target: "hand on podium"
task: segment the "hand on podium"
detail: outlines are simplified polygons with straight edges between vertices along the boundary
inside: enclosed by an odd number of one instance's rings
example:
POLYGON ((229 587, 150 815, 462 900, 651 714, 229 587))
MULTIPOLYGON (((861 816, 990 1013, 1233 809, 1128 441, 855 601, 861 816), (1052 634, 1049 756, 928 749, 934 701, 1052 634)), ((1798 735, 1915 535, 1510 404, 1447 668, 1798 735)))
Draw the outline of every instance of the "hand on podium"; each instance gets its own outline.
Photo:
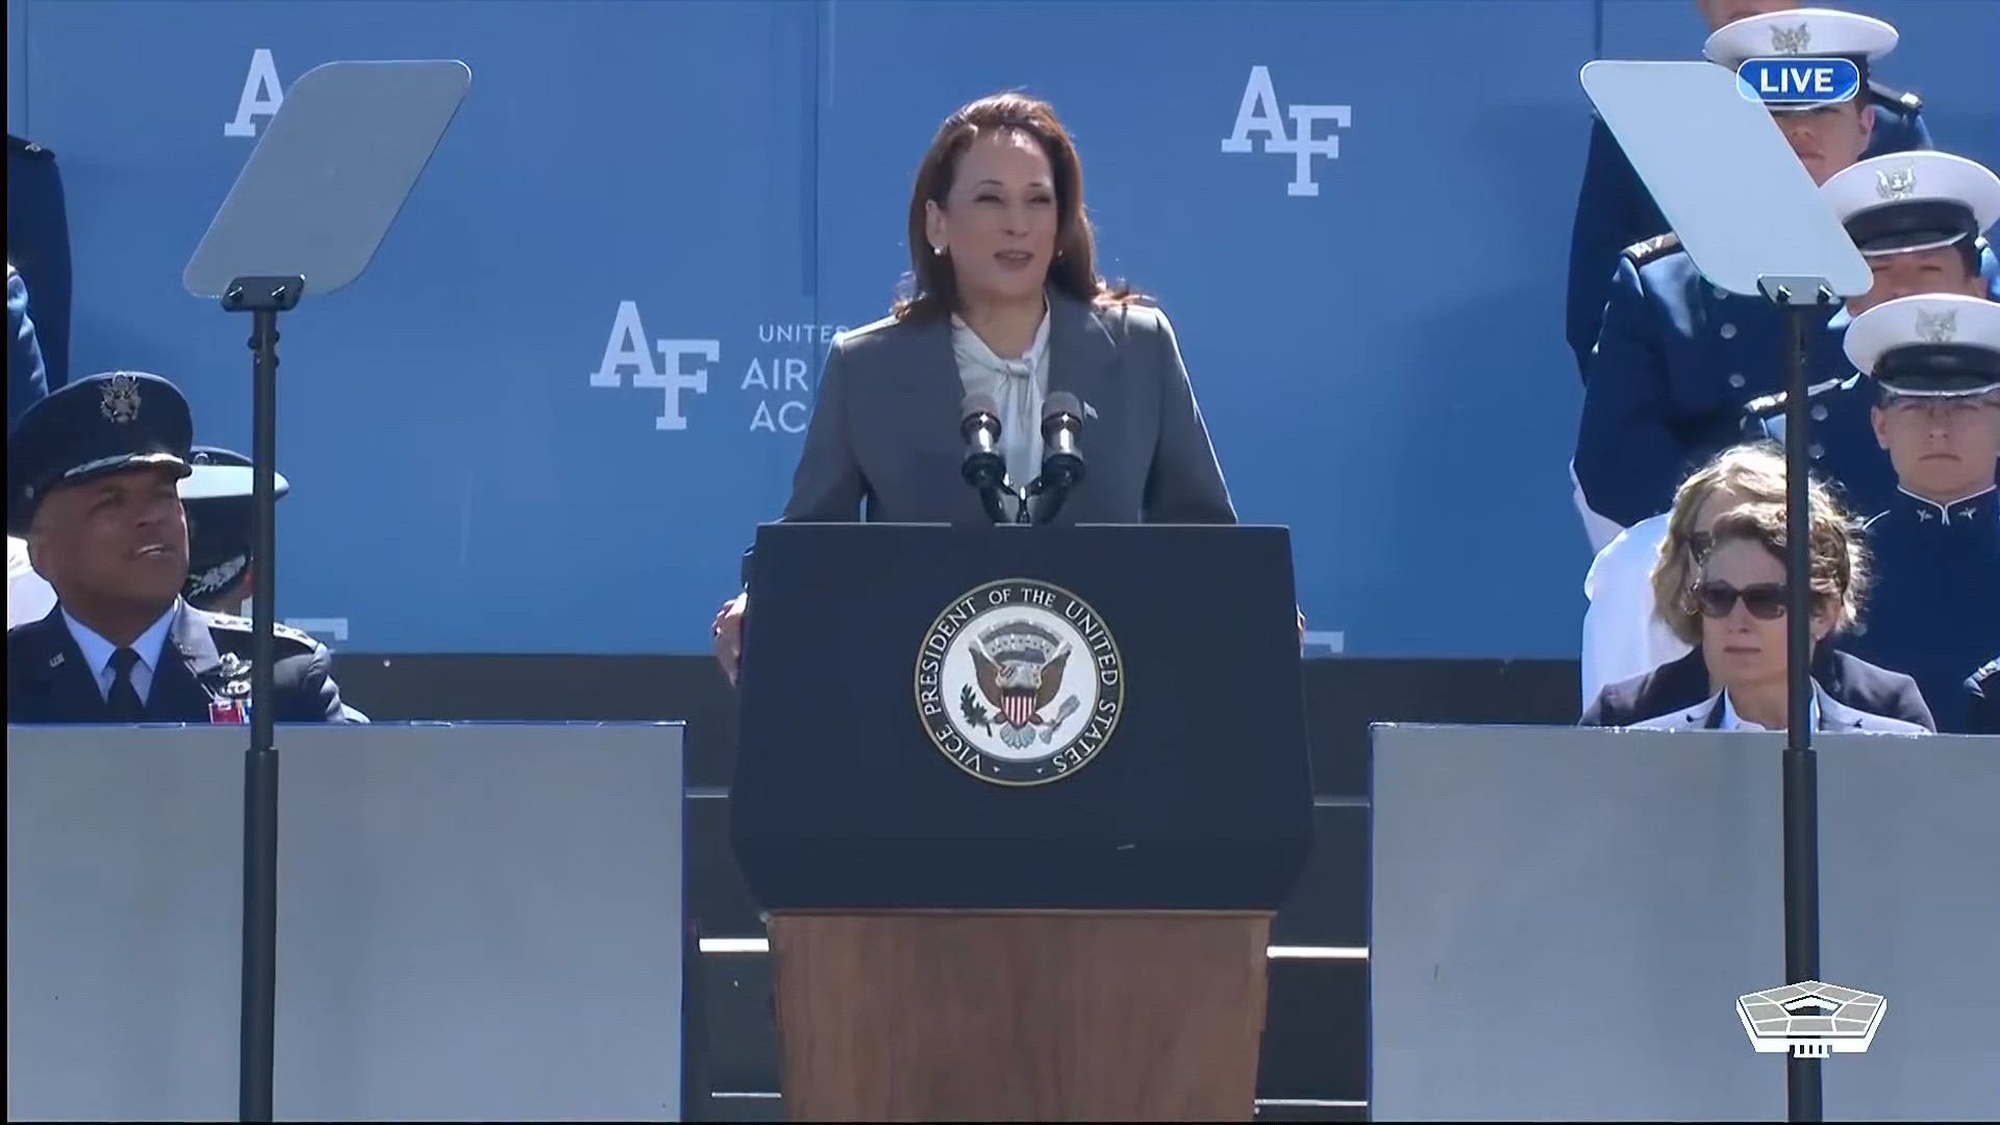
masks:
POLYGON ((712 634, 716 658, 722 670, 733 687, 737 681, 741 654, 742 620, 747 600, 747 592, 724 602, 712 623, 712 634))

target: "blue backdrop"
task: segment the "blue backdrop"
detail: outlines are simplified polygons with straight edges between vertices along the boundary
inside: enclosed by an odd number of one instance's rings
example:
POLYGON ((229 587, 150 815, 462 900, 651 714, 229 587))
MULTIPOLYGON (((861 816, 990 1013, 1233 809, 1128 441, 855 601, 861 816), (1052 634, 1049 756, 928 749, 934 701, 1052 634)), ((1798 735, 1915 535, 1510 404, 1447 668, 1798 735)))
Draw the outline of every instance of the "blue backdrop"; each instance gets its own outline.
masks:
MULTIPOLYGON (((966 99, 1011 86, 1051 98, 1078 136, 1107 269, 1158 295, 1174 322, 1243 518, 1292 526, 1301 598, 1315 630, 1339 631, 1346 652, 1377 656, 1573 656, 1587 553, 1565 473, 1581 393, 1562 336, 1564 264, 1590 109, 1575 76, 1590 57, 1692 58, 1703 36, 1691 0, 1409 0, 1248 3, 559 0, 9 0, 9 128, 56 151, 69 189, 76 277, 73 370, 133 367, 173 376, 192 394, 202 442, 249 448, 248 324, 184 293, 180 273, 289 81, 337 59, 460 58, 475 74, 467 103, 367 276, 292 316, 283 333, 281 611, 354 650, 414 652, 704 652, 713 608, 734 589, 740 549, 782 503, 830 333, 880 317, 907 259, 902 232, 910 175, 939 119, 966 99), (1337 155, 1267 151, 1269 129, 1229 143, 1247 99, 1257 116, 1337 140, 1337 155)), ((1865 6, 1904 35, 1880 76, 1921 92, 1940 147, 2000 162, 2000 3, 1886 0, 1865 6)))

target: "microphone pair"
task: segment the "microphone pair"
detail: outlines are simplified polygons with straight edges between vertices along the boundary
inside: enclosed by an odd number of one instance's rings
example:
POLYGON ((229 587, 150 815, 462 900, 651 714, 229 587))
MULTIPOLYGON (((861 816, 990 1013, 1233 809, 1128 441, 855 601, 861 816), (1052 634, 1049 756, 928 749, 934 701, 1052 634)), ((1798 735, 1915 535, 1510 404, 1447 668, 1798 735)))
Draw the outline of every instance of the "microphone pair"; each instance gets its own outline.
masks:
POLYGON ((1078 399, 1069 392, 1057 392, 1048 396, 1043 407, 1041 429, 1045 447, 1041 476, 1023 491, 1007 480, 1005 459, 1000 450, 1002 428, 997 401, 990 395, 973 393, 962 399, 961 435, 968 447, 961 469, 966 482, 981 492, 997 522, 1006 522, 999 513, 998 493, 1005 490, 1022 501, 1025 516, 1027 498, 1053 492, 1056 500, 1043 519, 1050 519, 1066 491, 1082 481, 1086 469, 1078 446, 1083 414, 1078 399))

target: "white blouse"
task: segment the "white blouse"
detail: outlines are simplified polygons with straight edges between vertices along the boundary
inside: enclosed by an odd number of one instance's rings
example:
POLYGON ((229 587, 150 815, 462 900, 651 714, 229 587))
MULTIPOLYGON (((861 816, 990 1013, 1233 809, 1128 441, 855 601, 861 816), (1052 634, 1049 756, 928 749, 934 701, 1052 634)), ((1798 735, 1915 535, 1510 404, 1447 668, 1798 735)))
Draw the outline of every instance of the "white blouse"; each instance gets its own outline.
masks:
MULTIPOLYGON (((1040 433, 1041 411, 1048 392, 1048 366, 1050 318, 1046 310, 1028 352, 1018 360, 1000 357, 954 313, 952 327, 954 353, 965 394, 989 394, 998 406, 1002 428, 1001 445, 1011 484, 1023 488, 1039 476, 1044 444, 1040 433)), ((1010 517, 1018 510, 1018 504, 1011 500, 1003 502, 1010 517)))

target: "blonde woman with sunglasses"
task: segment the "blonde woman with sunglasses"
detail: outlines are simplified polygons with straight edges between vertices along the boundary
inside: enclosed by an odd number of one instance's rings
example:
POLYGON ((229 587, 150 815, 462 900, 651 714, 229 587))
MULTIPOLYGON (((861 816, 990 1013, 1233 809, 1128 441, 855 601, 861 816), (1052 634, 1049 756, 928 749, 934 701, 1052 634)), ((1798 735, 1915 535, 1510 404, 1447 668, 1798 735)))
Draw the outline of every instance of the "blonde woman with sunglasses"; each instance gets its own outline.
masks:
MULTIPOLYGON (((1686 591, 1684 606, 1698 620, 1699 648, 1716 693, 1698 705, 1636 724, 1642 728, 1785 731, 1788 713, 1788 652, 1787 519, 1784 505, 1759 503, 1735 508, 1717 519, 1695 580, 1686 591)), ((1837 514, 1815 510, 1808 528, 1810 633, 1816 651, 1845 623, 1851 622, 1866 587, 1865 554, 1855 549, 1853 529, 1837 514)), ((1810 681, 1814 692, 1808 708, 1817 730, 1912 734, 1930 733, 1917 724, 1856 709, 1833 698, 1817 681, 1810 681)))
MULTIPOLYGON (((1650 536, 1624 545, 1625 560, 1609 565, 1601 558, 1591 617, 1586 619, 1585 665, 1607 672, 1580 722, 1587 726, 1627 726, 1696 706, 1717 692, 1703 647, 1703 619, 1690 594, 1718 522, 1730 511, 1750 504, 1784 504, 1785 468, 1782 450, 1767 442, 1726 449, 1680 485, 1671 511, 1630 531, 1651 525, 1650 536)), ((1816 651, 1812 676, 1829 695, 1849 707, 1935 730, 1932 715, 1912 678, 1871 664, 1824 645, 1816 651)), ((1867 560, 1860 539, 1849 531, 1842 536, 1849 552, 1850 592, 1841 609, 1836 631, 1845 631, 1856 622, 1867 583, 1867 560)), ((1852 523, 1836 495, 1817 479, 1809 487, 1813 514, 1851 529, 1852 523)))

